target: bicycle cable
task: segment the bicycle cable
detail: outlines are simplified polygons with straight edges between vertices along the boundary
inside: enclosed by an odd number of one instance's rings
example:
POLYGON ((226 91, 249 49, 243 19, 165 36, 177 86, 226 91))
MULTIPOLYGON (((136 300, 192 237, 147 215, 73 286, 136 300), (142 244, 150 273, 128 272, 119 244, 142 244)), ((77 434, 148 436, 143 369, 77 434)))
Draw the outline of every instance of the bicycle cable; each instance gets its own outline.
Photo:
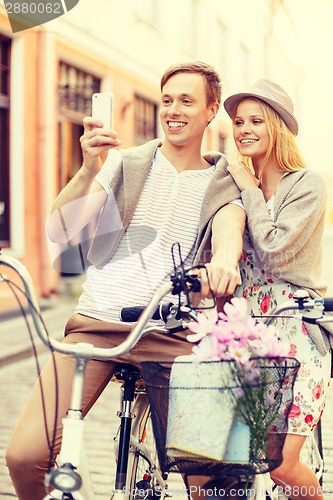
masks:
POLYGON ((42 381, 40 376, 41 374, 41 370, 39 362, 37 348, 33 336, 27 313, 17 292, 18 291, 24 296, 30 306, 38 316, 45 330, 47 340, 50 336, 40 312, 38 311, 28 295, 19 285, 0 272, 0 281, 7 284, 15 298, 27 328, 28 334, 32 347, 40 389, 43 413, 44 427, 49 453, 49 460, 47 473, 51 470, 54 464, 57 464, 54 454, 55 439, 57 418, 58 418, 58 393, 59 389, 58 382, 58 376, 54 354, 55 352, 49 339, 48 346, 51 352, 51 357, 53 362, 53 366, 55 381, 55 413, 52 440, 50 440, 49 431, 49 427, 47 423, 46 416, 45 395, 42 381))
MULTIPOLYGON (((181 300, 181 292, 183 292, 186 298, 187 306, 192 309, 189 287, 187 283, 191 271, 204 269, 206 276, 213 304, 205 307, 195 307, 196 310, 200 310, 213 309, 216 305, 216 298, 214 293, 210 285, 209 273, 205 265, 196 265, 185 269, 184 262, 181 251, 181 246, 179 242, 175 242, 177 243, 172 244, 171 249, 172 258, 174 270, 174 276, 172 277, 175 288, 173 292, 174 295, 178 295, 178 310, 179 312, 182 305, 181 300), (175 256, 175 247, 177 247, 180 262, 177 266, 175 256)), ((192 291, 200 291, 200 289, 192 291)))

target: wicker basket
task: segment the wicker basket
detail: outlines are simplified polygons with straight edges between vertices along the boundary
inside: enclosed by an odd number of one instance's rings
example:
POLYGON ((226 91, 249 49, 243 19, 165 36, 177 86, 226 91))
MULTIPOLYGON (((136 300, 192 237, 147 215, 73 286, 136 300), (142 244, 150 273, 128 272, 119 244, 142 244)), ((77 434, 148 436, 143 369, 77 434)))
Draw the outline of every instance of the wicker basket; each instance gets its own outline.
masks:
POLYGON ((146 388, 151 407, 152 420, 160 464, 163 471, 184 473, 189 475, 250 474, 263 473, 274 469, 281 463, 283 446, 288 426, 288 414, 293 398, 293 388, 299 365, 295 358, 258 358, 250 361, 260 377, 254 378, 244 395, 244 384, 235 376, 234 363, 229 361, 220 361, 195 363, 185 357, 174 362, 143 362, 142 367, 146 388), (245 411, 238 404, 240 392, 250 400, 243 399, 245 411), (269 429, 266 434, 263 429, 269 429))

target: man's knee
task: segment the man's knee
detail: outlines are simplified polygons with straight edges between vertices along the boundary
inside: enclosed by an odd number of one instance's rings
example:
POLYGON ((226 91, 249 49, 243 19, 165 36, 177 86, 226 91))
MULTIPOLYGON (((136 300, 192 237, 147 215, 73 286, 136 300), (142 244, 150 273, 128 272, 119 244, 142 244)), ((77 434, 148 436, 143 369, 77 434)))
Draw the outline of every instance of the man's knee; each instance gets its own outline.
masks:
POLYGON ((18 450, 14 447, 10 445, 9 445, 6 451, 5 458, 7 467, 11 473, 15 473, 20 471, 21 470, 25 470, 28 465, 29 459, 28 455, 25 453, 18 450))
POLYGON ((45 464, 40 461, 37 457, 32 451, 27 448, 19 447, 9 444, 5 454, 6 464, 9 470, 11 476, 19 477, 21 474, 28 475, 36 472, 36 469, 43 469, 45 464))

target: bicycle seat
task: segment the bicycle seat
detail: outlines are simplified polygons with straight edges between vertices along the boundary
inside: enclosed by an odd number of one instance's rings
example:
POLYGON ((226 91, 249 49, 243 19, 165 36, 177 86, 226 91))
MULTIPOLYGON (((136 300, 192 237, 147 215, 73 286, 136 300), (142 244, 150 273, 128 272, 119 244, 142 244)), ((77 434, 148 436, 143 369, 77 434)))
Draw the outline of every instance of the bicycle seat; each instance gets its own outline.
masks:
POLYGON ((116 365, 115 370, 112 376, 111 381, 120 383, 124 383, 128 380, 134 380, 136 389, 144 390, 144 381, 141 373, 138 368, 130 364, 126 363, 120 363, 116 365))

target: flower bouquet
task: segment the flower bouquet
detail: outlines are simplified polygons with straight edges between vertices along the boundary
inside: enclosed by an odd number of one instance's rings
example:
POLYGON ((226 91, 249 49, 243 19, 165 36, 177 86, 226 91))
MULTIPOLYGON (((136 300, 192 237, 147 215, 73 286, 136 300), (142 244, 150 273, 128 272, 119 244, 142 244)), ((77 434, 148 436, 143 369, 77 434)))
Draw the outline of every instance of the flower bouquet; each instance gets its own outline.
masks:
POLYGON ((214 310, 201 312, 198 317, 198 322, 192 322, 188 325, 191 332, 187 339, 195 344, 190 356, 176 358, 170 378, 170 393, 167 444, 168 454, 179 457, 192 459, 199 458, 218 460, 225 463, 249 463, 256 466, 255 472, 265 472, 269 459, 275 463, 280 462, 282 448, 287 426, 287 411, 292 401, 293 386, 299 365, 298 361, 289 357, 290 345, 281 341, 275 329, 261 322, 257 322, 247 313, 247 301, 243 298, 233 298, 230 303, 226 303, 223 312, 218 313, 214 310), (191 386, 193 392, 186 391, 191 386), (206 393, 198 390, 206 388, 206 393), (213 415, 209 414, 213 407, 213 415))

